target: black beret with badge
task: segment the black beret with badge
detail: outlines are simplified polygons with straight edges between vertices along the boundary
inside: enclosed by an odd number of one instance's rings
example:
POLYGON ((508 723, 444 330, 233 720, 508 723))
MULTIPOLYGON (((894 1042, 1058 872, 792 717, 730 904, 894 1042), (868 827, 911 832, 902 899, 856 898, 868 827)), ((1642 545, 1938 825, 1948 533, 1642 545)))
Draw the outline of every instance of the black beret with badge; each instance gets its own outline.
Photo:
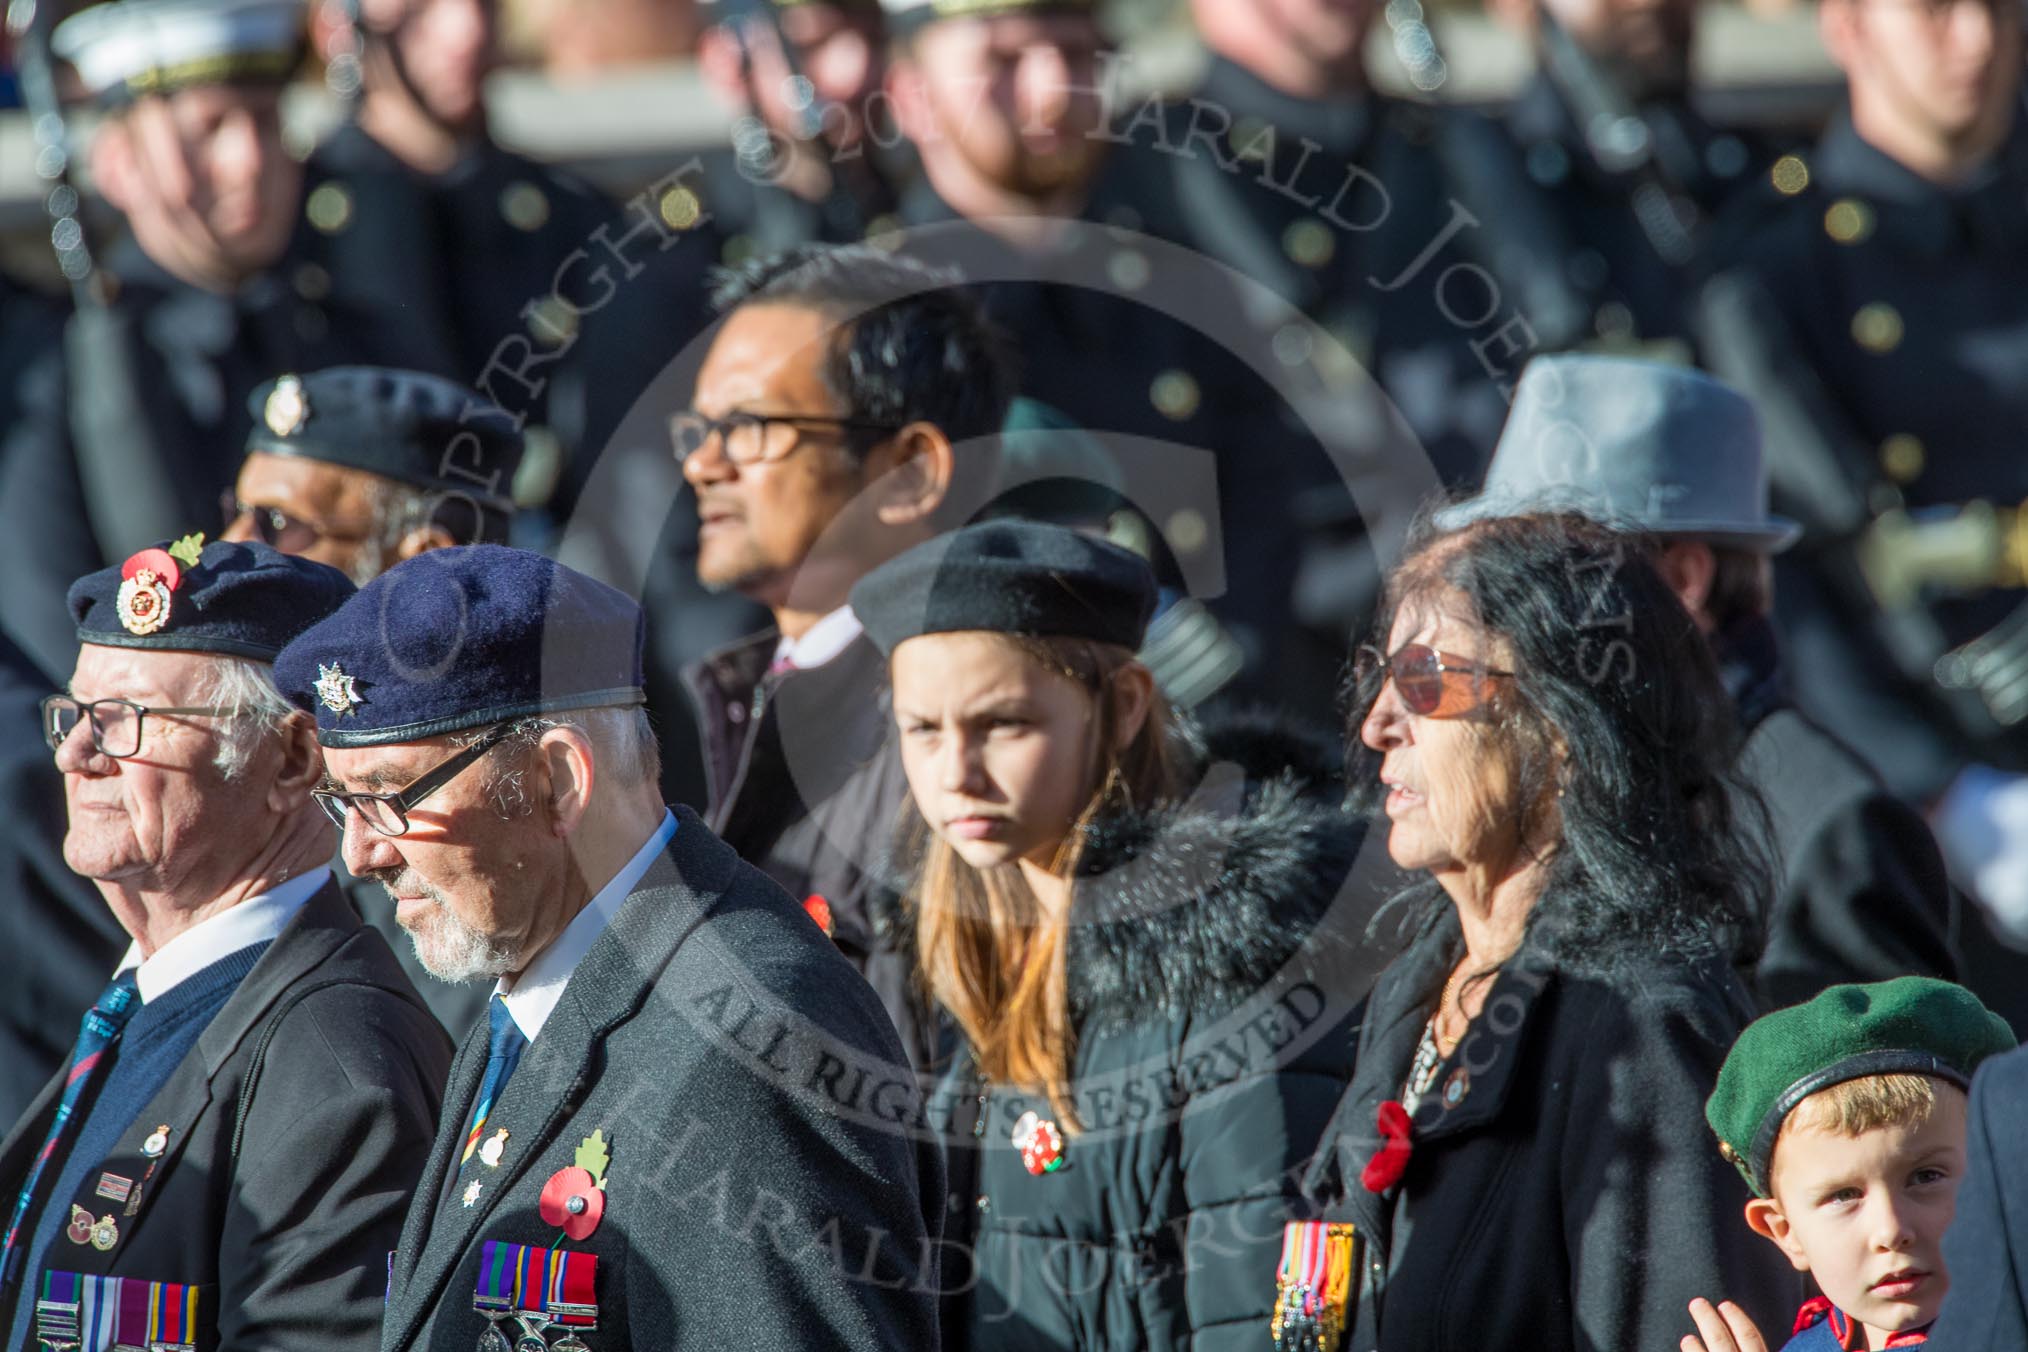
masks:
POLYGON ((1834 985, 1805 1003, 1767 1014, 1744 1029, 1726 1058, 1706 1107, 1706 1117, 1727 1159, 1735 1165, 1758 1196, 1768 1196, 1770 1165, 1784 1119, 1807 1097, 1850 1080, 1887 1074, 1920 1074, 1968 1089, 1974 1069, 1984 1059, 2017 1045, 2009 1025, 1961 985, 1931 978, 1909 976, 1876 983, 1834 985))
POLYGON ((262 543, 204 542, 200 534, 136 552, 121 564, 86 575, 70 587, 66 598, 80 642, 115 647, 211 652, 269 662, 297 635, 337 610, 356 591, 350 579, 334 568, 280 552, 262 543))
POLYGON ((246 451, 299 456, 384 477, 422 489, 467 497, 483 508, 501 513, 512 511, 511 487, 525 447, 513 416, 457 382, 424 373, 368 366, 347 366, 303 374, 284 374, 258 387, 248 399, 254 423, 246 444, 246 451))
POLYGON ((850 606, 881 653, 888 654, 909 637, 941 632, 988 631, 1027 636, 1082 638, 1138 650, 1157 602, 1157 584, 1147 561, 1126 548, 1066 527, 1013 519, 983 522, 921 543, 875 569, 851 588, 850 606))
POLYGON ((643 704, 645 617, 628 595, 530 551, 489 544, 429 550, 387 571, 298 638, 276 659, 275 682, 287 699, 317 717, 319 740, 325 747, 346 748, 409 742, 563 710, 643 704))
POLYGON ((300 0, 118 0, 85 8, 58 25, 51 36, 51 51, 72 64, 86 90, 103 105, 118 105, 149 94, 165 94, 198 85, 287 83, 303 65, 308 50, 307 6, 300 0))

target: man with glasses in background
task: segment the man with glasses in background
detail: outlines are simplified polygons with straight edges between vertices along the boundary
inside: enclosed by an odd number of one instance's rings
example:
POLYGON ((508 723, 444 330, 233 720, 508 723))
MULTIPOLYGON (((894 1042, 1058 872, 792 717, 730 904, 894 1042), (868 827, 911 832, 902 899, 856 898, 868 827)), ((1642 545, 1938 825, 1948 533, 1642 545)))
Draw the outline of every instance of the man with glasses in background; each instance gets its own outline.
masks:
POLYGON ((700 517, 697 576, 709 590, 734 590, 770 609, 774 626, 711 654, 685 674, 700 724, 712 829, 800 900, 881 995, 914 1060, 929 1060, 932 1038, 902 954, 878 934, 868 909, 872 873, 907 795, 886 712, 886 664, 845 601, 851 585, 885 560, 937 532, 952 501, 982 505, 979 475, 992 476, 991 453, 971 441, 998 433, 1012 395, 997 338, 949 273, 868 248, 810 247, 752 263, 723 276, 717 299, 725 316, 697 377, 692 409, 673 418, 672 437, 700 517))
MULTIPOLYGON (((337 367, 304 375, 284 374, 256 389, 249 401, 254 420, 235 487, 224 496, 225 539, 258 540, 281 551, 337 567, 362 587, 389 567, 430 549, 473 543, 505 543, 515 510, 510 490, 523 453, 523 440, 512 416, 453 381, 422 373, 371 367, 337 367)), ((483 991, 433 979, 413 954, 381 889, 353 878, 334 860, 340 882, 362 915, 386 937, 432 1011, 455 1038, 483 1012, 483 991)))
POLYGON ((0 1143, 0 1318, 8 1346, 195 1345, 222 1349, 377 1348, 383 1269, 433 1131, 450 1050, 382 940, 355 916, 327 869, 332 834, 311 796, 324 770, 313 722, 276 691, 270 664, 286 642, 353 594, 341 573, 264 547, 191 537, 82 578, 68 592, 81 652, 66 691, 43 702, 44 729, 67 789, 66 863, 92 880, 133 943, 117 974, 85 1016, 71 1060, 0 1143))
POLYGON ((291 644, 277 661, 278 681, 298 707, 315 715, 328 775, 317 795, 343 828, 346 863, 388 889, 425 965, 443 979, 491 985, 488 1020, 467 1036, 448 1080, 444 1117, 390 1269, 385 1348, 494 1346, 510 1318, 533 1347, 547 1324, 595 1328, 600 1352, 682 1345, 884 1349, 935 1346, 936 1297, 929 1245, 940 1232, 944 1182, 935 1143, 904 1127, 922 1108, 908 1077, 887 1073, 878 1103, 850 1084, 904 1056, 876 998, 780 889, 732 853, 689 809, 667 810, 659 793, 656 743, 642 704, 643 611, 622 593, 525 550, 475 546, 429 553, 394 568, 291 644), (549 1285, 512 1279, 527 1270, 554 1273, 549 1285))

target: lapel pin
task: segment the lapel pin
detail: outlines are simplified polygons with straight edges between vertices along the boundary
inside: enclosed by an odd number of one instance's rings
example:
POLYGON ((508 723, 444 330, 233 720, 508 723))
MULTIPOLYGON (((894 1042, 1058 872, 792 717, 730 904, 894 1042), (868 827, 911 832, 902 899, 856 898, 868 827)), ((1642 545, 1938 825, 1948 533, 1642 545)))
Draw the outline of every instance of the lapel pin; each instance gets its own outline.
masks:
POLYGON ((478 1151, 479 1157, 484 1165, 490 1168, 497 1168, 501 1161, 509 1134, 508 1129, 500 1128, 495 1135, 481 1144, 478 1151))

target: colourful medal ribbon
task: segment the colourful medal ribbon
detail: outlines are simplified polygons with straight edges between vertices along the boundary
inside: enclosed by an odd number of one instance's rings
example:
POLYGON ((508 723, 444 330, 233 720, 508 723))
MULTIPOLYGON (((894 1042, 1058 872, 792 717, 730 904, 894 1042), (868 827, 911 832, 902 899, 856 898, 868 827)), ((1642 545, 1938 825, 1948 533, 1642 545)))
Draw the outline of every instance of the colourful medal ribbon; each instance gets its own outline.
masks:
POLYGON ((511 1311, 518 1307, 520 1276, 517 1263, 518 1252, 524 1247, 496 1241, 485 1241, 482 1246, 482 1253, 474 1299, 474 1309, 489 1316, 511 1311))
POLYGON ((484 1240, 474 1298, 474 1309, 490 1316, 510 1312, 547 1316, 551 1322, 577 1327, 595 1327, 597 1318, 596 1281, 597 1254, 484 1240))
POLYGON ((199 1305, 199 1290, 192 1285, 50 1271, 44 1273, 42 1296, 36 1308, 37 1339, 51 1348, 130 1346, 170 1352, 196 1346, 199 1305))

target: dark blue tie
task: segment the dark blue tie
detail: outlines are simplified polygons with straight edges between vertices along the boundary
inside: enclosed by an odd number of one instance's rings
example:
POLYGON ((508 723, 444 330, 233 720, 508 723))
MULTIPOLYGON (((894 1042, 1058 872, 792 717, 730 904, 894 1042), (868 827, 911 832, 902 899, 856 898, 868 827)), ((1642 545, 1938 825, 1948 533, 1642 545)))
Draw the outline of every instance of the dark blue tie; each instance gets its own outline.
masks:
POLYGON ((496 993, 489 1002, 489 1022, 490 1032, 488 1058, 474 1110, 459 1157, 458 1167, 461 1174, 476 1152, 490 1114, 529 1041, 520 1031, 500 996, 496 993))
POLYGON ((5 1262, 0 1264, 0 1289, 12 1284, 27 1246, 18 1243, 20 1229, 32 1202, 38 1182, 52 1159, 56 1157, 78 1106, 131 1016, 141 1005, 136 985, 135 968, 118 973, 83 1020, 54 1119, 17 1197, 0 1250, 5 1262))

